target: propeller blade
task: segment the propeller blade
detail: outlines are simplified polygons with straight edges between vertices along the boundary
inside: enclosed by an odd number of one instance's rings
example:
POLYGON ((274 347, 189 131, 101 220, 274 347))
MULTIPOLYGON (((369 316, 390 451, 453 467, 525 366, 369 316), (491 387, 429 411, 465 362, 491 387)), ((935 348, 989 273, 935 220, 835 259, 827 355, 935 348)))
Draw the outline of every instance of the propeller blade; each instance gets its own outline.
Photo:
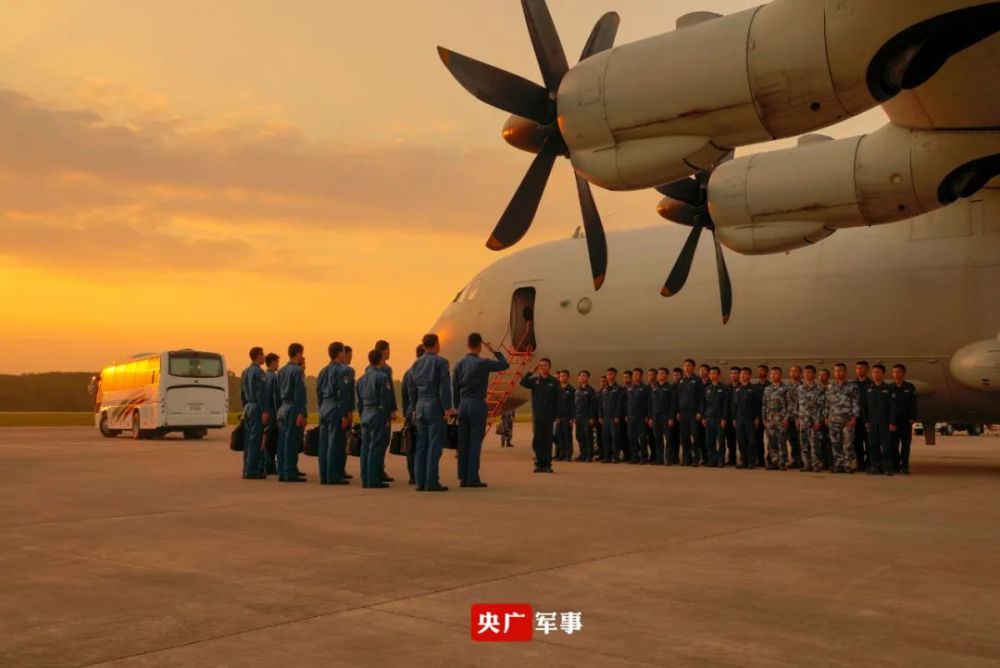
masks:
POLYGON ((439 46, 438 50, 441 60, 454 77, 466 90, 485 103, 515 115, 531 119, 545 126, 554 119, 555 113, 554 105, 547 91, 537 84, 519 76, 439 46))
POLYGON ((697 178, 685 177, 676 181, 655 187, 655 190, 669 198, 694 206, 702 205, 704 196, 702 184, 697 178))
POLYGON ((620 21, 619 15, 615 12, 608 12, 601 17, 595 25, 582 52, 579 60, 581 61, 591 56, 609 49, 613 47, 620 21))
POLYGON ((522 6, 529 33, 543 78, 546 87, 551 94, 556 92, 563 77, 569 68, 563 48, 545 0, 522 0, 522 6))
POLYGON ((689 235, 661 291, 661 296, 668 297, 676 294, 683 288, 689 275, 700 236, 704 227, 695 225, 689 235))
POLYGON ((608 254, 606 238, 602 223, 592 193, 589 182, 577 174, 575 177, 581 208, 585 233, 595 290, 600 290, 605 278, 608 254))
POLYGON ((715 249, 717 268, 719 281, 722 315, 724 325, 728 323, 731 314, 733 298, 732 291, 732 286, 721 245, 713 228, 712 233, 715 249))
POLYGON ((559 143, 550 139, 545 141, 522 180, 486 244, 492 250, 501 250, 512 246, 522 238, 529 228, 536 213, 555 161, 560 151, 559 143))

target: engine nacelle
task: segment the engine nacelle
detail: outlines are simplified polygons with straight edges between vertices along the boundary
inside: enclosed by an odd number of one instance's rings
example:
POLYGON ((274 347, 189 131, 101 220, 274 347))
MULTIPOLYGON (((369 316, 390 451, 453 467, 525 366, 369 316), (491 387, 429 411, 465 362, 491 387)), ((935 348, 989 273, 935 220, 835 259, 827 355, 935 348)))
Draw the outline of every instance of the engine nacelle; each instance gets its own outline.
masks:
POLYGON ((727 16, 686 22, 681 29, 597 54, 573 67, 562 81, 557 98, 560 129, 570 151, 575 169, 594 183, 611 190, 650 187, 669 182, 716 162, 729 148, 813 131, 864 111, 906 89, 926 81, 949 57, 997 30, 995 4, 966 0, 776 0, 766 5, 727 16))
POLYGON ((841 228, 886 223, 907 219, 934 210, 976 192, 1000 172, 1000 131, 924 131, 905 129, 890 124, 870 135, 837 140, 808 142, 793 148, 741 157, 719 165, 712 174, 708 186, 709 210, 721 242, 736 251, 746 254, 762 254, 794 249, 817 242, 841 228))
POLYGON ((995 392, 1000 392, 1000 337, 994 339, 977 342, 964 347, 955 353, 951 358, 950 369, 952 376, 965 386, 977 390, 995 392))

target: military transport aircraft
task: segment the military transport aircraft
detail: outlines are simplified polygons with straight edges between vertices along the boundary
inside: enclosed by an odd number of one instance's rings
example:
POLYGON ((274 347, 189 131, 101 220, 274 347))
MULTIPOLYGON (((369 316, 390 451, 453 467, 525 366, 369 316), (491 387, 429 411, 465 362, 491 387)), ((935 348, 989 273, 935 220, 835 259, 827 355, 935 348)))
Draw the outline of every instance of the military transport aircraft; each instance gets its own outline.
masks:
POLYGON ((612 49, 619 17, 610 13, 599 20, 577 65, 569 69, 544 0, 521 0, 545 87, 445 49, 438 49, 450 72, 475 96, 510 113, 502 135, 511 145, 538 154, 486 245, 498 250, 516 243, 530 226, 556 156, 569 157, 575 170, 584 223, 573 238, 536 246, 500 260, 472 279, 433 327, 443 337, 445 355, 458 359, 469 331, 553 358, 557 367, 586 368, 675 365, 686 356, 724 365, 852 362, 860 358, 905 363, 920 395, 920 419, 926 422, 1000 423, 1000 90, 1000 3, 962 0, 781 0, 725 17, 703 11, 680 18, 675 31, 612 49), (655 187, 665 196, 657 208, 664 218, 691 228, 686 241, 669 225, 605 234, 588 183, 615 190, 655 187), (794 148, 733 158, 733 148, 823 128, 880 104, 891 122, 870 135, 835 140, 805 134, 794 148), (661 257, 680 246, 680 255, 664 284, 661 257), (699 235, 707 228, 715 239, 714 250, 698 250, 699 235), (723 318, 717 316, 713 282, 720 287, 723 318), (591 280, 574 261, 589 255, 591 280), (727 268, 721 246, 737 251, 727 268))
POLYGON ((502 132, 510 145, 537 154, 486 244, 499 251, 521 240, 533 220, 556 157, 567 156, 575 171, 594 288, 600 289, 606 278, 608 255, 605 233, 588 184, 619 191, 657 187, 669 199, 659 210, 668 220, 691 227, 689 238, 660 292, 672 296, 684 286, 700 235, 705 228, 713 234, 724 322, 732 311, 732 289, 721 246, 743 253, 779 252, 820 241, 840 228, 903 221, 973 195, 1000 172, 1000 89, 996 34, 1000 27, 1000 2, 965 0, 778 0, 726 16, 702 11, 680 17, 675 31, 613 47, 620 17, 610 12, 598 20, 577 64, 570 68, 545 0, 521 0, 544 86, 439 46, 439 54, 451 74, 475 97, 511 114, 502 132), (802 143, 796 148, 723 163, 737 147, 809 133, 878 106, 885 108, 891 123, 869 136, 802 143))

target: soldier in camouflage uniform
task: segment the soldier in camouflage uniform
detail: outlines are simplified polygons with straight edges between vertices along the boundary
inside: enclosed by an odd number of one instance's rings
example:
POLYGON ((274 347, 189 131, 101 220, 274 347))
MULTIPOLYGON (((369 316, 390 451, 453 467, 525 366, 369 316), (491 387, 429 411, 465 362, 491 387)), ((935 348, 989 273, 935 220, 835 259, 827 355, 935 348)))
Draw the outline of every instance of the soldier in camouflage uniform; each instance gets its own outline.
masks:
MULTIPOLYGON (((823 423, 820 430, 820 439, 822 455, 822 461, 824 470, 833 470, 832 450, 829 435, 829 429, 827 424, 823 423)), ((825 402, 826 392, 831 381, 831 373, 829 369, 823 368, 818 371, 817 380, 822 389, 825 402)))
POLYGON ((816 373, 815 366, 807 365, 804 369, 804 382, 796 388, 798 432, 802 462, 799 470, 819 472, 823 467, 823 458, 820 432, 825 394, 824 388, 815 380, 816 373))
POLYGON ((767 446, 768 470, 780 469, 786 471, 786 452, 784 446, 789 421, 795 414, 792 391, 790 387, 782 383, 782 370, 778 367, 771 367, 770 372, 770 384, 765 387, 763 393, 763 417, 767 438, 767 446))
POLYGON ((839 363, 834 368, 834 379, 829 385, 826 391, 826 399, 824 403, 822 420, 827 425, 833 453, 833 463, 832 472, 837 473, 853 473, 852 464, 854 460, 854 432, 860 410, 860 393, 858 384, 846 382, 846 365, 839 363))

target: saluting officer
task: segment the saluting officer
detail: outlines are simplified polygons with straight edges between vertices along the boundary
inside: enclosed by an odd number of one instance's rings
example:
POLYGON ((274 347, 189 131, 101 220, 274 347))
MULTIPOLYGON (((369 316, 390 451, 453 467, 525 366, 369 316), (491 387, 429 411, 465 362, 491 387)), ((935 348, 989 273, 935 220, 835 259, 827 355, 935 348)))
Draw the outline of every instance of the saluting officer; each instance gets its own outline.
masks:
POLYGON ((786 385, 782 383, 782 371, 780 367, 773 367, 769 370, 770 384, 764 389, 763 398, 763 417, 767 434, 768 470, 779 469, 783 471, 787 469, 786 454, 784 445, 786 440, 785 431, 793 415, 791 389, 786 385))
POLYGON ((318 465, 321 484, 342 485, 350 482, 342 477, 345 457, 346 431, 351 425, 352 415, 345 411, 345 406, 353 404, 345 396, 350 390, 350 380, 346 370, 344 344, 338 341, 328 345, 328 354, 330 361, 320 372, 317 378, 317 394, 320 418, 320 440, 318 456, 318 465))
POLYGON ((266 478, 262 448, 263 426, 262 417, 266 396, 265 392, 266 378, 261 366, 265 358, 263 347, 253 347, 249 352, 251 363, 241 374, 241 397, 243 409, 244 439, 243 464, 243 479, 261 479, 266 478))
POLYGON ((590 462, 593 458, 593 434, 599 414, 598 397, 594 389, 590 384, 590 371, 583 370, 578 373, 578 385, 574 392, 573 420, 575 429, 575 435, 579 449, 579 455, 575 461, 590 462))
POLYGON ((557 405, 555 427, 556 449, 556 459, 562 461, 568 461, 572 460, 573 440, 572 422, 575 406, 575 388, 569 384, 569 370, 562 370, 558 372, 559 390, 557 397, 557 405))
POLYGON ((439 356, 440 342, 437 334, 428 334, 423 337, 424 355, 415 361, 411 369, 409 396, 415 398, 415 414, 417 421, 417 449, 414 465, 418 492, 436 492, 447 491, 447 487, 440 484, 439 475, 439 463, 446 436, 446 419, 456 414, 453 408, 449 367, 448 361, 439 356))
POLYGON ((680 426, 680 442, 683 453, 683 463, 687 466, 699 466, 700 452, 700 447, 698 443, 698 409, 703 388, 700 378, 694 373, 695 363, 693 359, 686 359, 683 364, 683 375, 678 384, 678 412, 676 416, 680 426))
POLYGON ((521 379, 520 385, 531 392, 533 432, 533 447, 535 455, 535 473, 552 473, 551 459, 552 451, 553 428, 556 418, 559 387, 558 381, 550 375, 551 361, 547 358, 542 358, 534 369, 521 379))
POLYGON ((374 348, 368 355, 369 364, 362 376, 357 382, 358 408, 361 418, 362 438, 360 460, 362 487, 370 489, 388 488, 389 484, 383 480, 384 474, 381 468, 383 457, 380 453, 385 441, 384 434, 387 430, 394 404, 392 380, 384 370, 385 366, 382 352, 374 348))
POLYGON ((307 406, 304 365, 304 347, 298 343, 291 343, 288 349, 289 360, 278 374, 281 402, 278 412, 279 431, 279 447, 278 456, 279 482, 305 482, 305 476, 299 470, 297 465, 299 448, 302 442, 307 415, 307 406))
MULTIPOLYGON (((401 395, 402 407, 406 422, 403 428, 408 430, 415 436, 416 432, 416 419, 414 414, 415 410, 416 397, 412 395, 410 389, 411 385, 410 381, 412 370, 412 366, 405 372, 401 384, 401 395)), ((409 479, 408 484, 416 485, 414 466, 415 454, 415 437, 410 443, 414 444, 406 455, 406 460, 409 479)), ((424 348, 422 343, 415 348, 415 359, 422 357, 424 353, 424 348)))
POLYGON ((827 388, 823 406, 822 421, 827 426, 832 450, 833 464, 831 469, 833 473, 853 473, 853 466, 855 459, 853 449, 855 429, 859 420, 861 399, 857 384, 846 380, 847 371, 845 363, 836 363, 833 372, 834 378, 827 388))
POLYGON ((494 350, 489 342, 484 342, 480 333, 472 332, 467 339, 468 354, 456 363, 453 375, 453 395, 459 403, 458 414, 458 477, 462 487, 482 488, 488 485, 480 479, 480 461, 488 414, 486 399, 490 373, 503 371, 509 368, 509 364, 501 352, 494 350), (480 357, 484 345, 492 353, 495 359, 488 359, 480 357))
POLYGON ((264 442, 265 474, 270 475, 277 474, 277 449, 278 437, 277 414, 280 403, 280 396, 277 372, 279 368, 280 357, 272 352, 265 355, 265 386, 262 410, 262 423, 264 427, 264 442))
POLYGON ((909 459, 912 437, 912 426, 916 419, 917 401, 916 387, 911 383, 905 380, 906 368, 904 364, 895 364, 892 368, 893 383, 891 387, 890 416, 890 452, 895 458, 896 470, 905 475, 909 474, 909 459))
POLYGON ((869 474, 879 474, 894 475, 889 434, 890 418, 889 414, 891 394, 890 387, 884 382, 885 368, 883 364, 876 364, 871 368, 872 378, 872 384, 867 388, 864 412, 868 434, 868 455, 869 465, 867 470, 869 474))
POLYGON ((760 422, 760 411, 757 392, 751 384, 751 371, 749 367, 745 367, 740 370, 740 384, 734 392, 732 399, 732 418, 735 424, 740 460, 737 468, 752 469, 764 462, 757 462, 756 451, 754 445, 757 429, 760 422))
POLYGON ((600 421, 603 435, 602 450, 602 463, 615 463, 616 454, 620 447, 619 441, 620 437, 619 427, 624 395, 622 388, 617 383, 617 370, 612 367, 606 371, 607 387, 602 388, 600 395, 600 421))
POLYGON ((723 430, 729 419, 730 409, 730 397, 728 389, 720 381, 721 372, 719 367, 710 367, 709 376, 709 382, 705 387, 701 396, 699 410, 705 430, 708 465, 714 465, 720 468, 725 467, 725 440, 723 430))

